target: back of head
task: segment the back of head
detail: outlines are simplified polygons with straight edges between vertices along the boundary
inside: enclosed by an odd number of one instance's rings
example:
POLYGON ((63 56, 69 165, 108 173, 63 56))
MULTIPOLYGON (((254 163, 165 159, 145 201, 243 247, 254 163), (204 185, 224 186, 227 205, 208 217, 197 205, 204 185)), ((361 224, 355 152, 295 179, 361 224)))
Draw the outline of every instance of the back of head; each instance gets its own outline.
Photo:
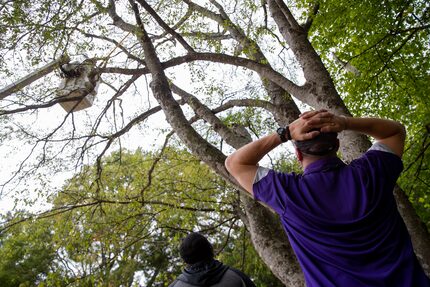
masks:
POLYGON ((193 264, 199 262, 208 260, 214 258, 213 248, 209 241, 201 233, 194 232, 187 235, 182 241, 180 248, 180 254, 185 263, 189 264, 193 264))
POLYGON ((300 150, 303 154, 317 156, 323 156, 332 155, 337 152, 339 146, 339 142, 337 138, 338 133, 329 132, 331 133, 321 133, 316 137, 312 139, 303 141, 294 141, 295 147, 300 150))

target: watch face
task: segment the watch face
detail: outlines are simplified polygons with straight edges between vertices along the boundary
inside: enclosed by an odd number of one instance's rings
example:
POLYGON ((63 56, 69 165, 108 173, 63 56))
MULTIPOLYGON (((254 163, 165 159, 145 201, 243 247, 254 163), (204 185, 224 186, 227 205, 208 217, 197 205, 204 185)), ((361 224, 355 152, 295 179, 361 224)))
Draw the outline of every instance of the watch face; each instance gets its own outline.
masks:
POLYGON ((280 137, 281 141, 283 142, 287 141, 287 140, 285 136, 286 129, 282 127, 281 127, 277 129, 277 132, 280 137))

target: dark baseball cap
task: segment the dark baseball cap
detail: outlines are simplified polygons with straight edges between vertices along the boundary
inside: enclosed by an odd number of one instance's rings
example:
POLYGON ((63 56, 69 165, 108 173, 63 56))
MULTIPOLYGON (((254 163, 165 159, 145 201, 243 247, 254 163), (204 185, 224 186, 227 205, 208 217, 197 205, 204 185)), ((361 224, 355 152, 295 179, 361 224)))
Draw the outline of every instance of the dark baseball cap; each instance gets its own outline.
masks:
POLYGON ((305 154, 321 156, 329 154, 337 150, 338 146, 338 141, 337 137, 338 133, 330 132, 328 133, 321 133, 313 139, 301 141, 294 141, 295 147, 305 154))

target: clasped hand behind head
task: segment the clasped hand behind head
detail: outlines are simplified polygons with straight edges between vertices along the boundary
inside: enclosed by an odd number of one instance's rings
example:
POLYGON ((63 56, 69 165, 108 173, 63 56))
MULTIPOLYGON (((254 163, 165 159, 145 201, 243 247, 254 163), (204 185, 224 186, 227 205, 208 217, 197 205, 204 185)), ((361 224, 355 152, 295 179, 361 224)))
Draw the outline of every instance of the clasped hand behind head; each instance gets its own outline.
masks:
POLYGON ((304 113, 300 115, 300 117, 290 124, 289 127, 292 139, 298 141, 303 141, 312 139, 316 137, 321 133, 326 133, 333 132, 335 133, 340 132, 346 128, 346 118, 341 116, 337 116, 331 113, 326 110, 322 109, 323 110, 309 111, 304 113))

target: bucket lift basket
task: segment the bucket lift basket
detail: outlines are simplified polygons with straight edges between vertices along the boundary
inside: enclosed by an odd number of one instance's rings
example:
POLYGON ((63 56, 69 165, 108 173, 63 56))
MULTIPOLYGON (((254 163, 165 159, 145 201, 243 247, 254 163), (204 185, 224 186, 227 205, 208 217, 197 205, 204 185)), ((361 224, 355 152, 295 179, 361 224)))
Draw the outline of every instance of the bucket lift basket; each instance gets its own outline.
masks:
POLYGON ((97 93, 98 87, 101 79, 99 74, 95 73, 95 67, 96 61, 92 59, 87 59, 80 63, 76 62, 69 63, 70 59, 67 55, 62 55, 62 56, 18 80, 15 82, 1 89, 0 90, 0 100, 22 89, 28 85, 52 72, 59 67, 63 78, 59 86, 56 91, 56 98, 65 99, 74 99, 76 100, 65 101, 61 101, 60 104, 66 112, 72 112, 81 110, 92 106, 94 100, 97 93))
POLYGON ((57 99, 77 99, 70 101, 62 101, 60 104, 66 112, 72 112, 78 111, 92 106, 94 100, 97 92, 100 81, 100 76, 94 72, 95 63, 92 59, 88 59, 80 63, 73 62, 75 63, 64 64, 60 66, 63 78, 56 92, 57 96, 57 99))

